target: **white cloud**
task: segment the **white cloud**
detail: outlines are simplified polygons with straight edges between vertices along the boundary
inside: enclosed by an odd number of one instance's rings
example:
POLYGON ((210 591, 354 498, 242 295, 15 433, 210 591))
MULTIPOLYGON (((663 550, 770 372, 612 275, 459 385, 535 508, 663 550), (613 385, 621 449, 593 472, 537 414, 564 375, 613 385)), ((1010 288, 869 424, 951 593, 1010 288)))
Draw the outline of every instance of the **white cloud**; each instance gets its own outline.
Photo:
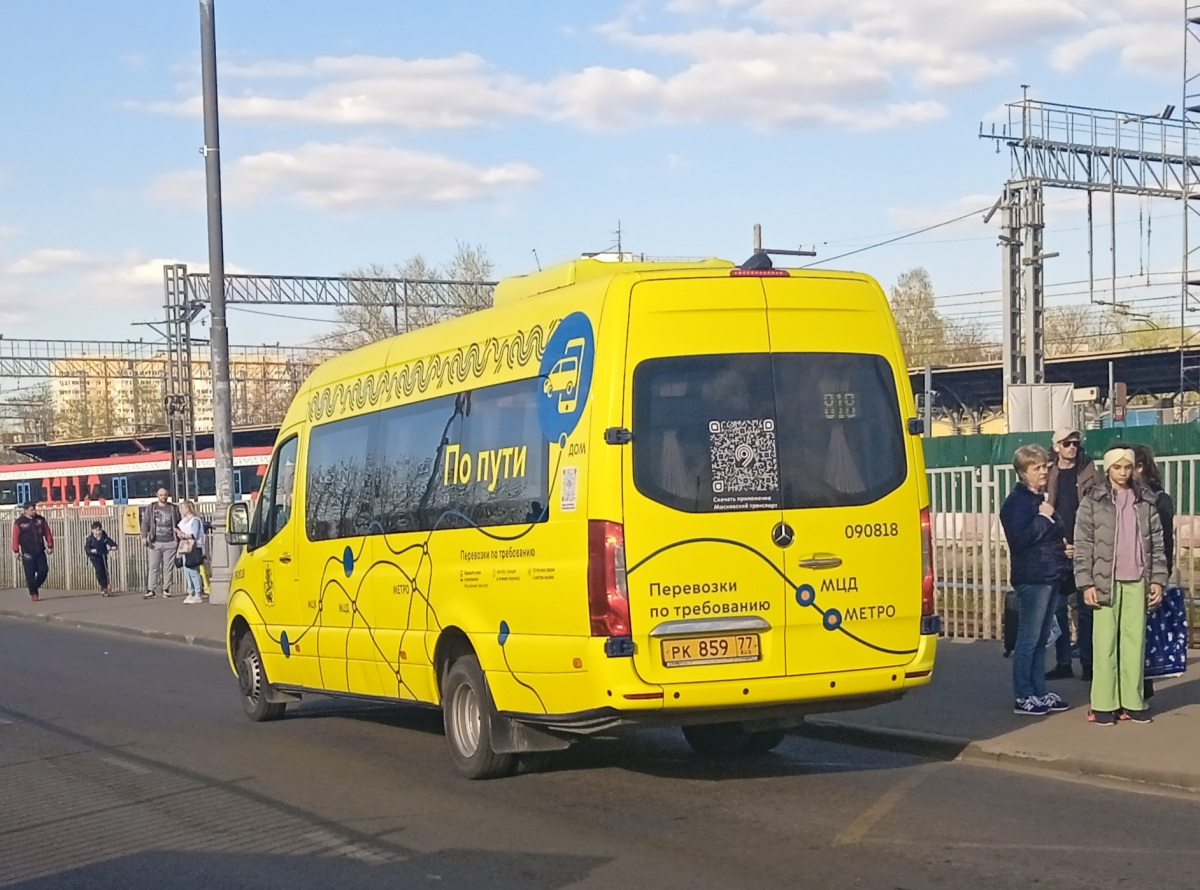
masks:
POLYGON ((53 275, 68 269, 95 265, 97 259, 77 249, 57 248, 42 248, 31 252, 7 265, 4 270, 11 275, 32 276, 53 275))
MULTIPOLYGON (((490 167, 479 167, 441 155, 366 143, 337 144, 309 143, 292 150, 270 151, 239 158, 228 169, 224 190, 229 203, 243 205, 283 199, 337 214, 352 214, 367 211, 459 203, 486 199, 509 188, 528 187, 540 180, 539 172, 525 163, 508 163, 490 167)), ((147 192, 153 200, 198 207, 204 200, 203 174, 196 170, 162 175, 147 192)))
MULTIPOLYGON (((223 74, 229 95, 221 97, 223 115, 244 120, 348 126, 389 126, 429 130, 485 126, 522 118, 563 121, 590 130, 622 129, 649 123, 682 124, 737 120, 762 128, 814 126, 866 129, 923 124, 945 115, 944 93, 1013 72, 1033 52, 1066 71, 1108 54, 1125 70, 1149 75, 1177 72, 1179 0, 662 0, 641 0, 595 30, 634 60, 622 67, 583 63, 541 81, 502 71, 473 52, 438 58, 409 59, 366 55, 322 56, 309 61, 264 60, 225 63, 223 74)), ((149 106, 160 111, 199 115, 201 104, 193 83, 189 99, 149 106)))
MULTIPOLYGON (((445 58, 412 60, 377 56, 320 56, 308 64, 268 60, 232 66, 221 74, 229 79, 256 80, 317 80, 320 85, 300 96, 270 95, 253 91, 221 97, 221 116, 273 122, 348 125, 387 125, 418 129, 464 128, 535 113, 541 89, 519 78, 497 72, 477 55, 465 53, 445 58)), ((152 104, 154 110, 198 116, 202 113, 201 97, 194 95, 180 102, 152 104)))
POLYGON ((141 314, 147 317, 160 317, 163 298, 163 265, 178 261, 171 258, 148 258, 136 250, 112 254, 92 252, 76 248, 42 248, 20 257, 3 269, 9 274, 0 276, 0 316, 12 325, 30 323, 36 318, 46 319, 64 314, 77 314, 84 303, 104 308, 119 307, 119 312, 141 314))

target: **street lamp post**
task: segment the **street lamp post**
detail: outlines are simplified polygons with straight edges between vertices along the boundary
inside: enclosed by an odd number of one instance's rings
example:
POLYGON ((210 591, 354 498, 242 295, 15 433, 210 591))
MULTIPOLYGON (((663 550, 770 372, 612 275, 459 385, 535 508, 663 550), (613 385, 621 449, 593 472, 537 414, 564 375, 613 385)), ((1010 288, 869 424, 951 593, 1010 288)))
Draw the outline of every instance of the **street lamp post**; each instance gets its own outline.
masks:
POLYGON ((237 556, 224 545, 225 511, 233 498, 233 459, 229 348, 224 279, 221 179, 220 168, 215 23, 213 0, 200 0, 201 48, 204 130, 204 148, 206 180, 211 324, 211 355, 213 402, 214 458, 217 516, 209 547, 213 570, 210 599, 214 603, 228 602, 232 563, 237 556))

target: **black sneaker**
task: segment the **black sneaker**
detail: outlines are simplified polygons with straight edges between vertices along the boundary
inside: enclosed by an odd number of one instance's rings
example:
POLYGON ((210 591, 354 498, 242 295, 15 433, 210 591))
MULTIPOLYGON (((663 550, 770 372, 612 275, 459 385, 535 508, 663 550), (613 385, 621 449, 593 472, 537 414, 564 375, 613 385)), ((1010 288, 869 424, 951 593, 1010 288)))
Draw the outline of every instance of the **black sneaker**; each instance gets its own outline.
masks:
POLYGON ((1074 677, 1073 669, 1071 664, 1061 664, 1045 674, 1045 680, 1069 679, 1074 677))
POLYGON ((1116 722, 1113 712, 1103 711, 1088 711, 1088 721, 1094 724, 1102 726, 1114 726, 1116 722))
POLYGON ((151 599, 156 597, 154 590, 149 590, 143 595, 143 599, 151 599))
POLYGON ((1153 718, 1148 710, 1135 710, 1123 709, 1121 719, 1136 723, 1144 724, 1153 723, 1153 718))

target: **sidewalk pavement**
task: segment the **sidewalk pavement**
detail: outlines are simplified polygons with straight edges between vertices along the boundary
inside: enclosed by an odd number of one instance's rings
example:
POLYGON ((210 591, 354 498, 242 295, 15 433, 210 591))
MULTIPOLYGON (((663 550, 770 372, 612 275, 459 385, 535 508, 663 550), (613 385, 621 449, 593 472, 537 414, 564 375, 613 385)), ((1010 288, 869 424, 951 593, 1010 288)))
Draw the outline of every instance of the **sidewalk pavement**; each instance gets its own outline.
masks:
MULTIPOLYGON (((924 756, 1038 772, 1052 772, 1087 778, 1109 778, 1200 792, 1200 652, 1192 658, 1189 671, 1181 678, 1156 682, 1157 693, 1152 703, 1155 722, 1146 726, 1125 722, 1107 729, 1086 721, 1088 685, 1077 679, 1050 682, 1050 688, 1074 706, 1068 712, 1042 717, 1019 716, 1012 713, 1011 665, 998 642, 940 640, 933 682, 894 702, 863 710, 809 717, 800 733, 845 743, 910 751, 924 756)), ((220 650, 224 648, 225 608, 212 605, 183 605, 182 597, 144 601, 136 591, 105 599, 94 592, 44 591, 39 602, 31 603, 25 590, 0 590, 0 615, 45 621, 176 641, 220 650)))
POLYGON ((184 605, 182 595, 145 601, 140 592, 120 592, 109 598, 100 596, 98 591, 76 591, 42 590, 39 602, 31 602, 27 590, 0 590, 0 615, 11 617, 64 623, 68 625, 169 640, 220 650, 224 650, 225 607, 206 603, 202 605, 184 605))
POLYGON ((1176 679, 1155 681, 1156 694, 1150 703, 1155 722, 1141 725, 1126 721, 1107 727, 1087 723, 1089 685, 1078 678, 1048 682, 1048 688, 1073 705, 1070 711, 1037 718, 1012 714, 1011 660, 1004 658, 999 641, 956 641, 943 638, 939 643, 932 684, 915 690, 901 700, 863 710, 807 718, 804 733, 819 737, 904 750, 935 757, 1030 771, 1064 773, 1076 777, 1117 779, 1200 792, 1200 681, 1200 653, 1190 656, 1188 672, 1176 679))

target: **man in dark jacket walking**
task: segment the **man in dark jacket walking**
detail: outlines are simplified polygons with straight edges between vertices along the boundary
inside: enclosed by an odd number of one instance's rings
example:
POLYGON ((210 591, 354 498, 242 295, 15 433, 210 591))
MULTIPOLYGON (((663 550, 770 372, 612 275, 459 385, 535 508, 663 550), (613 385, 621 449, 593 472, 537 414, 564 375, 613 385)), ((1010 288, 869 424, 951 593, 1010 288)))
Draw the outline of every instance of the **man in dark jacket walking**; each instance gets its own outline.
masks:
POLYGON ((46 520, 36 512, 36 505, 31 502, 25 504, 22 515, 18 517, 14 523, 12 534, 12 552, 20 553, 31 601, 38 601, 40 588, 44 583, 48 575, 48 566, 47 555, 53 552, 54 542, 52 532, 46 520))
MULTIPOLYGON (((1056 457, 1050 469, 1047 482, 1048 501, 1062 521, 1068 545, 1073 548, 1077 512, 1082 498, 1096 483, 1099 477, 1095 464, 1083 451, 1080 431, 1071 429, 1059 429, 1053 435, 1053 448, 1056 457)), ((1061 633, 1056 642, 1056 667, 1046 675, 1046 679, 1063 679, 1073 677, 1069 616, 1069 597, 1076 592, 1072 579, 1067 579, 1056 598, 1055 613, 1061 633)), ((1078 603, 1078 642, 1082 676, 1085 681, 1091 680, 1092 672, 1092 609, 1083 603, 1081 595, 1077 595, 1078 603)))
POLYGON ((1000 517, 1007 540, 1011 563, 1011 580, 1019 600, 1019 620, 1016 644, 1012 654, 1014 712, 1021 715, 1040 716, 1069 709, 1069 705, 1056 694, 1046 690, 1044 655, 1053 620, 1054 599, 1072 567, 1067 555, 1063 525, 1044 496, 1050 461, 1049 453, 1039 445, 1025 445, 1015 452, 1014 465, 1020 480, 1001 508, 1000 517))

